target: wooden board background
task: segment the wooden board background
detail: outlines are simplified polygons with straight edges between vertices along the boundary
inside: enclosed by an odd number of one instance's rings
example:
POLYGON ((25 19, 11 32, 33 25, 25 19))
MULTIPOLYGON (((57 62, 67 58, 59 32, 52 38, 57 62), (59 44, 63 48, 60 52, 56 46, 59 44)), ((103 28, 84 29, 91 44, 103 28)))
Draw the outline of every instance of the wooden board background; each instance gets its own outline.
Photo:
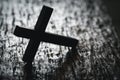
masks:
POLYGON ((77 52, 73 52, 70 50, 71 48, 66 47, 47 43, 41 42, 37 54, 33 63, 33 71, 34 79, 37 80, 92 80, 118 80, 120 79, 119 74, 120 76, 120 43, 117 35, 115 31, 114 26, 111 21, 111 17, 107 14, 106 8, 102 3, 102 1, 98 0, 0 0, 0 80, 22 80, 24 75, 23 70, 24 63, 22 59, 24 52, 29 40, 23 38, 19 38, 13 35, 13 32, 16 25, 27 28, 32 29, 33 29, 37 19, 42 7, 44 4, 54 8, 55 9, 49 22, 46 32, 67 36, 75 38, 79 40, 79 44, 77 46, 77 52))

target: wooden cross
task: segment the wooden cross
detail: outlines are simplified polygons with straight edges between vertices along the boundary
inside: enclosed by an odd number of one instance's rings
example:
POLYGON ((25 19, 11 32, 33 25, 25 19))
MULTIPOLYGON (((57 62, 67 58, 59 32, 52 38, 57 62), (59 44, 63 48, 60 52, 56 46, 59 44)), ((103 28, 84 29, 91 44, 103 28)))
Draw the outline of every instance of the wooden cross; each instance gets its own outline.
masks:
POLYGON ((16 36, 22 37, 30 39, 29 43, 26 49, 25 53, 23 57, 23 61, 29 63, 31 63, 34 59, 36 52, 41 41, 47 42, 55 44, 62 45, 70 47, 75 47, 77 45, 78 41, 78 40, 68 37, 66 37, 58 35, 45 32, 45 30, 51 15, 53 10, 52 8, 45 6, 44 5, 40 14, 37 22, 35 26, 35 29, 33 30, 28 29, 19 27, 20 26, 16 26, 14 33, 16 36))

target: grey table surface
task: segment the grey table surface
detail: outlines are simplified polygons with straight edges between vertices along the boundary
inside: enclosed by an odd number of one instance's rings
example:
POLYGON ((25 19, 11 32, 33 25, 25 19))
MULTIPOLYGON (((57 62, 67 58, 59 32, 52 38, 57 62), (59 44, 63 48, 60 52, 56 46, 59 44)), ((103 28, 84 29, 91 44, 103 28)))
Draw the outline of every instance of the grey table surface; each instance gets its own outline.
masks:
POLYGON ((92 80, 118 80, 120 79, 119 74, 120 76, 120 43, 117 35, 115 31, 114 26, 111 21, 111 17, 107 14, 106 9, 106 8, 102 3, 102 1, 98 0, 0 0, 0 80, 22 80, 24 75, 23 71, 23 67, 25 64, 22 60, 23 55, 29 40, 27 39, 16 37, 13 33, 16 25, 18 25, 25 28, 32 29, 33 29, 43 5, 46 5, 51 7, 55 9, 50 20, 48 25, 46 31, 52 33, 75 38, 79 40, 79 43, 76 48, 77 48, 77 52, 72 52, 70 47, 66 47, 52 44, 48 43, 41 42, 33 63, 33 71, 34 79, 37 80, 92 80))

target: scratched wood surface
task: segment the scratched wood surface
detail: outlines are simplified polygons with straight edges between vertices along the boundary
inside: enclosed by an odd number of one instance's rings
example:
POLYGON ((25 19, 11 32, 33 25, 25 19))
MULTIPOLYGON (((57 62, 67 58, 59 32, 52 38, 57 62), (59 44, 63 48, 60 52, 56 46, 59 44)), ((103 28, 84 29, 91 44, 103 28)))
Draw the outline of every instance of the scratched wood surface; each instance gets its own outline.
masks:
POLYGON ((79 44, 77 46, 77 51, 71 51, 71 48, 56 45, 42 42, 41 43, 38 50, 33 63, 33 75, 35 80, 118 80, 120 79, 119 74, 120 76, 120 43, 115 31, 114 32, 114 27, 111 22, 111 18, 108 15, 105 8, 100 0, 0 0, 0 80, 22 80, 24 75, 23 71, 23 67, 25 63, 22 60, 22 59, 24 52, 29 40, 21 38, 19 38, 13 35, 13 32, 15 28, 15 25, 18 25, 24 27, 24 28, 33 29, 36 22, 39 14, 43 5, 44 4, 54 8, 54 11, 52 15, 46 30, 46 32, 48 32, 65 36, 69 36, 75 38, 79 40, 79 44))

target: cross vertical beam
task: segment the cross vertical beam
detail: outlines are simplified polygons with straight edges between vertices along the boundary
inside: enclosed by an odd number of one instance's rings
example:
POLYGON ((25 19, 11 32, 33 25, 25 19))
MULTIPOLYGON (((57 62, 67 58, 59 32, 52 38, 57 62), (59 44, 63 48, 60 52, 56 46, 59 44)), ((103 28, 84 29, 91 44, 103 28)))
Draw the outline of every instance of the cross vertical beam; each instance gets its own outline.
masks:
MULTIPOLYGON (((35 31, 39 32, 38 31, 42 34, 40 35, 43 36, 45 35, 42 35, 43 31, 44 33, 47 26, 49 20, 52 13, 53 9, 46 6, 43 6, 42 10, 37 21, 37 22, 35 26, 35 31)), ((32 62, 33 61, 39 45, 40 44, 40 40, 39 40, 36 38, 32 39, 31 38, 29 42, 27 48, 23 57, 23 61, 26 62, 32 62)))

